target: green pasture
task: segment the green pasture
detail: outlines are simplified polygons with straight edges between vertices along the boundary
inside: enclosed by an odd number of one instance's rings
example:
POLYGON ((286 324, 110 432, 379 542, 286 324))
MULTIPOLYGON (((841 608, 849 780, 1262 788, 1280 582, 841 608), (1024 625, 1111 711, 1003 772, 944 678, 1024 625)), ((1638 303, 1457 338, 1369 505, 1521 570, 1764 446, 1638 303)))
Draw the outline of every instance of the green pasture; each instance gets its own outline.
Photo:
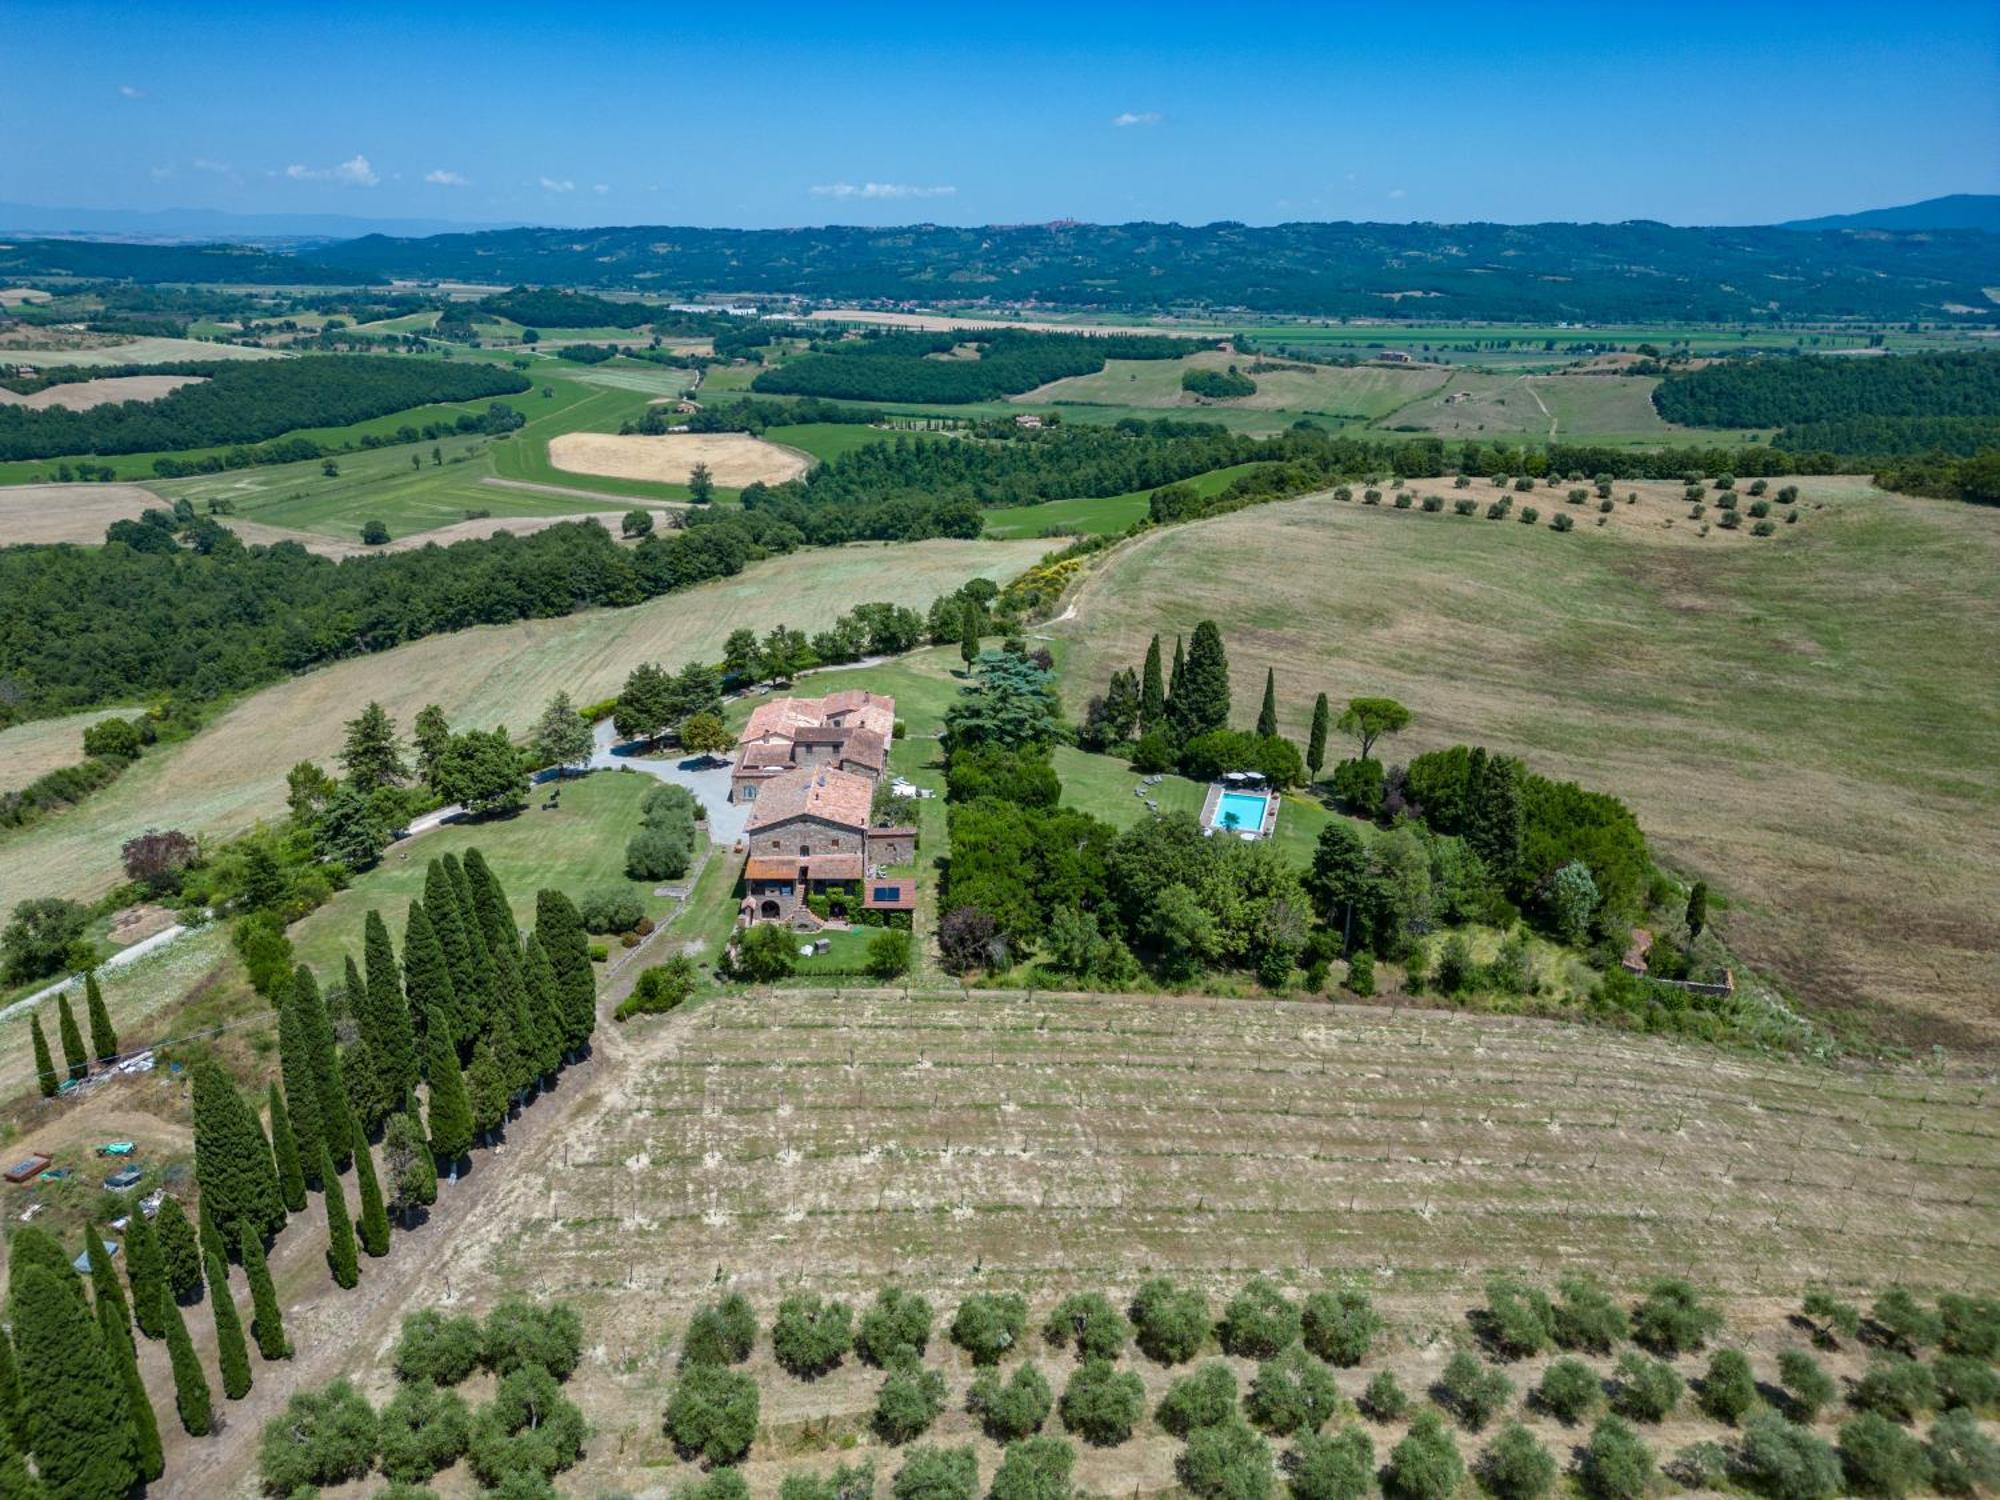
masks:
MULTIPOLYGON (((1032 506, 992 508, 984 512, 987 536, 1001 539, 1024 538, 1055 534, 1118 534, 1148 514, 1151 490, 1141 490, 1108 497, 1087 497, 1051 501, 1032 506)), ((1181 482, 1204 497, 1217 494, 1239 476, 1266 467, 1265 461, 1223 467, 1181 482)))

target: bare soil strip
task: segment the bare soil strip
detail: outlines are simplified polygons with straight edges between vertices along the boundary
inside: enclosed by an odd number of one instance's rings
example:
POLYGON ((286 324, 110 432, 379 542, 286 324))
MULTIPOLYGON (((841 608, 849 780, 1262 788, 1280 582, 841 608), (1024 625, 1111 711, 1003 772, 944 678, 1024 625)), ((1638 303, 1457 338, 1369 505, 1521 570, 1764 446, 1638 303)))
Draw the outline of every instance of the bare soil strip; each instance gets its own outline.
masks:
POLYGON ((558 435, 547 444, 551 464, 561 470, 616 478, 678 484, 687 483, 696 465, 706 464, 716 486, 738 489, 756 481, 774 485, 803 475, 810 462, 797 451, 741 433, 647 436, 576 432, 558 435))

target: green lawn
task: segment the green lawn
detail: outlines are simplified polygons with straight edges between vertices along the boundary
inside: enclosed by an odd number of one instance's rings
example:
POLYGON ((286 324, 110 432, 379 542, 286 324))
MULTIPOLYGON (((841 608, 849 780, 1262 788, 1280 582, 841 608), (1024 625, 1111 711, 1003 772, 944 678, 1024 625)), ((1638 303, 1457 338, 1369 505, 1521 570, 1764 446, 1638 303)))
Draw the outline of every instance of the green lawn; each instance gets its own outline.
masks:
MULTIPOLYGON (((1120 758, 1091 754, 1066 746, 1057 748, 1053 761, 1064 788, 1063 804, 1086 811, 1123 830, 1151 814, 1135 791, 1142 779, 1120 758)), ((1284 795, 1271 841, 1288 860, 1302 868, 1310 865, 1320 831, 1337 817, 1314 797, 1296 792, 1284 795)), ((1148 791, 1164 813, 1182 812, 1198 818, 1204 798, 1205 785, 1171 773, 1148 791)), ((1366 834, 1367 826, 1359 820, 1348 820, 1366 834)))
POLYGON ((887 432, 872 426, 844 423, 805 423, 771 427, 761 435, 769 441, 800 450, 820 461, 827 461, 871 444, 903 438, 933 440, 947 438, 948 433, 916 429, 887 432))
MULTIPOLYGON (((1147 515, 1151 490, 1142 490, 1106 497, 1085 497, 1045 502, 1033 506, 992 508, 984 512, 986 536, 1002 539, 1027 538, 1048 535, 1119 534, 1147 515)), ((1204 497, 1219 493, 1238 477, 1267 466, 1263 461, 1224 467, 1182 482, 1204 497)))
POLYGON ((409 901, 420 896, 430 860, 478 847, 505 889, 521 926, 532 927, 537 891, 546 887, 560 889, 577 901, 593 889, 611 885, 635 891, 656 919, 671 902, 652 895, 653 885, 628 881, 623 872, 625 844, 639 822, 639 802, 658 782, 645 774, 602 771, 565 782, 558 810, 543 810, 544 788, 535 788, 528 809, 510 818, 484 823, 446 825, 390 850, 382 863, 293 928, 291 935, 299 960, 314 966, 323 979, 338 976, 343 955, 350 952, 360 959, 364 920, 369 909, 380 909, 399 944, 409 901))
MULTIPOLYGON (((829 931, 818 935, 829 943, 828 952, 807 957, 794 952, 795 973, 802 979, 810 979, 829 970, 853 971, 863 968, 866 964, 868 946, 881 928, 857 926, 844 930, 829 931)), ((797 947, 813 941, 810 936, 800 935, 797 947)))

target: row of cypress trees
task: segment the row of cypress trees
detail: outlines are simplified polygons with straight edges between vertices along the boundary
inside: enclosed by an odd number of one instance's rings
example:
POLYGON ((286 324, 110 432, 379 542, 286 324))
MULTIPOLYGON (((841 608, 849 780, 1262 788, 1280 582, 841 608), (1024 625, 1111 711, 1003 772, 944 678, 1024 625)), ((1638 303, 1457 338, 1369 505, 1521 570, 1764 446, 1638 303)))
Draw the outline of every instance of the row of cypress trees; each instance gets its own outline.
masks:
POLYGON ((62 1073, 58 1073, 39 1012, 31 1013, 30 1023, 34 1056, 40 1092, 44 1098, 56 1095, 64 1078, 80 1080, 86 1076, 92 1062, 108 1066, 119 1055, 119 1040, 110 1019, 94 969, 85 974, 86 1011, 90 1030, 90 1046, 87 1052, 67 991, 57 996, 58 1033, 64 1061, 62 1073))

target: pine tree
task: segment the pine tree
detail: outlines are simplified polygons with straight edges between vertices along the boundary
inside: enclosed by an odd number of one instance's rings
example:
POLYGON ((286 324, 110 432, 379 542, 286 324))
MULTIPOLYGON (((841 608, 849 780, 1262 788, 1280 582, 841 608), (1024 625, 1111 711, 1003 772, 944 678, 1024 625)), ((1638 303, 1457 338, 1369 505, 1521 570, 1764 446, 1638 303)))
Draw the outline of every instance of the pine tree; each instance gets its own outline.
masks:
POLYGON ((130 1331, 115 1308, 100 1300, 95 1307, 104 1342, 121 1380, 130 1417, 135 1456, 141 1477, 149 1483, 158 1479, 164 1471, 164 1458, 157 1419, 138 1367, 136 1351, 130 1331))
POLYGON ((413 1106, 390 1119, 384 1131, 384 1165, 389 1177, 390 1206, 407 1229, 410 1216, 416 1209, 434 1203, 437 1195, 437 1177, 435 1163, 413 1106))
POLYGON ((67 1075, 72 1080, 82 1080, 88 1073, 88 1058, 67 992, 58 995, 59 1033, 67 1075))
POLYGON ((1267 668, 1267 675, 1262 702, 1256 725, 1256 734, 1262 738, 1269 738, 1276 735, 1278 731, 1274 675, 1274 669, 1267 668))
POLYGON ((346 736, 339 760, 351 786, 364 793, 400 783, 408 777, 408 769, 403 761, 393 721, 379 703, 371 702, 355 720, 345 723, 346 736))
POLYGON ((225 1263, 218 1255, 208 1253, 204 1260, 209 1299, 217 1339, 219 1369, 224 1396, 229 1400, 240 1400, 251 1388, 253 1382, 247 1346, 239 1314, 229 1285, 225 1263))
POLYGON ((15 1453, 25 1452, 27 1441, 26 1413, 22 1410, 19 1371, 12 1339, 4 1329, 0 1329, 0 1431, 8 1437, 10 1447, 15 1453))
POLYGON ((1162 674, 1162 657, 1160 636, 1156 633, 1151 638, 1144 662, 1140 697, 1139 728, 1142 733, 1158 726, 1164 718, 1166 697, 1162 674))
POLYGON ((356 1146, 355 1168, 360 1209, 358 1232, 361 1247, 372 1259, 387 1255, 390 1246, 390 1226, 372 1152, 364 1140, 356 1146))
POLYGON ((528 992, 529 1010, 538 1038, 537 1069, 544 1080, 551 1079, 560 1070, 567 1047, 567 1020, 553 966, 537 935, 530 932, 524 952, 523 973, 528 992))
POLYGON ((419 1082, 415 1034, 388 928, 377 910, 368 911, 364 928, 367 1006, 362 1015, 362 1029, 377 1076, 383 1105, 381 1113, 368 1122, 372 1133, 399 1105, 404 1095, 419 1082))
POLYGON ((125 1495, 138 1479, 132 1415, 116 1359, 106 1346, 104 1331, 82 1300, 44 1265, 16 1263, 11 1267, 9 1295, 21 1377, 22 1407, 27 1419, 29 1446, 39 1476, 54 1500, 98 1500, 125 1495))
POLYGON ((472 1061, 464 1076, 473 1127, 481 1144, 490 1144, 493 1134, 505 1121, 510 1095, 506 1075, 495 1054, 492 1037, 482 1037, 475 1045, 472 1061))
POLYGON ((152 1223, 142 1211, 131 1215, 126 1230, 125 1251, 126 1271, 130 1284, 134 1319, 140 1331, 148 1338, 156 1340, 164 1336, 164 1327, 159 1314, 160 1293, 167 1288, 165 1264, 152 1223))
POLYGON ((268 1093, 269 1132, 282 1200, 289 1213, 296 1213, 305 1210, 307 1193, 295 1135, 292 1129, 282 1093, 276 1080, 271 1080, 268 1093))
POLYGON ((84 1250, 87 1257, 94 1298, 97 1306, 110 1309, 116 1315, 118 1326, 123 1329, 127 1338, 131 1337, 132 1313, 122 1280, 94 1223, 86 1221, 83 1233, 84 1250))
MULTIPOLYGON (((239 1235, 239 1249, 252 1302, 252 1317, 249 1331, 265 1361, 289 1359, 293 1352, 285 1333, 281 1311, 271 1277, 261 1237, 245 1225, 239 1235)), ((337 1180, 329 1180, 327 1191, 329 1195, 337 1191, 337 1180)))
POLYGON ((545 889, 538 892, 535 933, 547 955, 557 986, 564 1023, 564 1051, 573 1053, 588 1043, 594 1029, 596 1017, 596 980, 580 915, 572 902, 561 891, 545 889))
POLYGON ((212 1397, 205 1373, 194 1347, 179 1305, 164 1283, 159 1298, 160 1314, 174 1382, 177 1411, 184 1430, 189 1436, 204 1436, 212 1426, 212 1397))
POLYGON ((428 1116, 431 1149, 436 1160, 445 1164, 455 1180, 457 1164, 470 1148, 472 1137, 472 1120, 463 1077, 454 1047, 444 1038, 433 1033, 430 1044, 428 1116))
POLYGON ((34 1058, 41 1095, 45 1098, 54 1097, 59 1090, 61 1079, 56 1070, 45 1033, 38 1014, 31 1014, 31 1028, 34 1058))
POLYGON ((483 1007, 483 996, 457 894, 442 858, 431 862, 426 875, 423 906, 445 959, 449 978, 451 1038, 454 1047, 475 1022, 483 1007))
POLYGON ((1327 738, 1332 724, 1329 699, 1323 691, 1316 698, 1311 723, 1306 760, 1310 779, 1316 782, 1325 763, 1327 738))
POLYGON ((195 1063, 193 1083, 193 1115, 196 1179, 201 1195, 200 1207, 217 1225, 245 1222, 262 1232, 274 1234, 283 1228, 287 1218, 270 1149, 263 1136, 257 1117, 244 1102, 228 1075, 212 1059, 195 1063))
POLYGON ((231 1257, 227 1244, 210 1208, 208 1201, 204 1198, 198 1202, 198 1237, 200 1249, 204 1257, 211 1255, 227 1264, 231 1257))
POLYGON ((359 1271, 356 1239, 343 1188, 328 1156, 323 1162, 324 1200, 328 1238, 326 1260, 334 1282, 343 1289, 352 1289, 358 1283, 359 1271))
POLYGON ((293 1148, 303 1179, 315 1170, 324 1136, 311 1023, 298 991, 314 984, 311 970, 302 964, 295 972, 292 989, 279 1008, 278 1032, 280 1071, 283 1082, 287 1124, 294 1143, 293 1148))
POLYGON ((90 1028, 92 1054, 101 1065, 115 1062, 119 1052, 118 1038, 110 1020, 96 974, 93 969, 85 974, 86 1010, 90 1028))
POLYGON ((1180 686, 1174 695, 1177 729, 1184 740, 1227 727, 1231 698, 1229 670, 1219 630, 1213 621, 1204 620, 1197 625, 1190 644, 1180 686))
POLYGON ((201 1256, 193 1229, 178 1199, 170 1196, 163 1200, 153 1226, 160 1250, 167 1281, 176 1300, 190 1303, 200 1295, 203 1283, 201 1256))
POLYGON ((418 1070, 422 1071, 427 1056, 429 1032, 434 1024, 448 1035, 455 1034, 456 1009, 452 995, 450 969, 432 921, 421 901, 412 901, 408 907, 403 952, 403 976, 406 1007, 414 1035, 418 1070))

